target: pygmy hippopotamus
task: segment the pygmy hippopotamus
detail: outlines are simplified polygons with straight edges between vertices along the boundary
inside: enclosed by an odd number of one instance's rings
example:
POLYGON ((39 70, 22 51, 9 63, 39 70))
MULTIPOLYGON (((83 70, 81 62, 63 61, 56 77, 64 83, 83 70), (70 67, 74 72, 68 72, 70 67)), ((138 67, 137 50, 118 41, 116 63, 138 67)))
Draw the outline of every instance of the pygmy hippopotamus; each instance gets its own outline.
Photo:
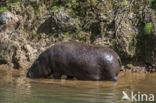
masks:
POLYGON ((116 52, 109 48, 106 48, 98 46, 89 45, 80 43, 72 42, 66 42, 64 43, 59 43, 54 45, 42 53, 38 57, 33 64, 29 69, 27 73, 27 77, 34 78, 41 78, 50 76, 52 74, 55 79, 61 79, 61 75, 66 75, 68 79, 73 79, 74 77, 78 79, 79 80, 104 80, 117 81, 117 76, 120 70, 121 65, 121 61, 119 56, 118 56, 116 52))

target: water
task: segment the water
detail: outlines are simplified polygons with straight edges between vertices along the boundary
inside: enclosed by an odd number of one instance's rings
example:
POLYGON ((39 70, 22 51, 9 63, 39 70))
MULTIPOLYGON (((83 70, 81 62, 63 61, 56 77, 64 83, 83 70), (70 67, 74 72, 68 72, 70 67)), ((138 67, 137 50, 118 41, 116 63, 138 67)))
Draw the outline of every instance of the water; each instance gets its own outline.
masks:
MULTIPOLYGON (((26 71, 20 70, 15 70, 3 68, 0 68, 0 103, 134 103, 129 101, 125 101, 121 102, 122 95, 123 97, 122 91, 124 91, 129 94, 132 91, 136 93, 141 92, 139 93, 154 94, 156 100, 156 73, 151 74, 147 73, 125 73, 121 72, 119 76, 119 81, 115 83, 114 82, 102 81, 90 81, 68 80, 64 80, 44 79, 30 79, 25 77, 25 75, 26 71)), ((146 103, 144 102, 137 102, 140 103, 146 103)), ((156 103, 156 102, 152 102, 152 103, 156 103)))

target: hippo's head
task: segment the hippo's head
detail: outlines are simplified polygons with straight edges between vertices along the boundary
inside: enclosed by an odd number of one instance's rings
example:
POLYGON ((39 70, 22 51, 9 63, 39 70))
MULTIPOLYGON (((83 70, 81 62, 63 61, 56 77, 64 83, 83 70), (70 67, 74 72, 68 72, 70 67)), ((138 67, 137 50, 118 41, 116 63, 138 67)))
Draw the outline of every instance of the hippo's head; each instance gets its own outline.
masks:
POLYGON ((50 76, 50 75, 52 71, 49 64, 49 60, 47 56, 47 53, 45 52, 41 54, 37 60, 35 60, 35 61, 31 67, 29 69, 27 73, 27 77, 34 78, 39 78, 46 77, 50 76))

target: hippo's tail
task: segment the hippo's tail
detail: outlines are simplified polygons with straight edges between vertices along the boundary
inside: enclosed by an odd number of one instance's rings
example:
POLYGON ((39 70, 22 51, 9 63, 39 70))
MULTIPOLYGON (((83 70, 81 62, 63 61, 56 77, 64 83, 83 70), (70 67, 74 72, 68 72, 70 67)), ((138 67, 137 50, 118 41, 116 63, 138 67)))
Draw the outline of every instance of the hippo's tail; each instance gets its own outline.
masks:
POLYGON ((121 68, 122 64, 120 57, 118 55, 118 61, 120 65, 121 68))

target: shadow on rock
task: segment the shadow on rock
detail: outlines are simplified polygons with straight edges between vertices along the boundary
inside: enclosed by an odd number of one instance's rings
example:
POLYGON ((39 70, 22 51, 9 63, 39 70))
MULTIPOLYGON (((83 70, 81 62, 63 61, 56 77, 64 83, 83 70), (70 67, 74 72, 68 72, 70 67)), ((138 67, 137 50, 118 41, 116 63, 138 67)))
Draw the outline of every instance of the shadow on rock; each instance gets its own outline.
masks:
POLYGON ((51 18, 47 18, 49 19, 45 20, 45 22, 39 26, 38 30, 37 28, 37 33, 43 33, 48 34, 52 32, 51 27, 51 21, 52 23, 51 18))

